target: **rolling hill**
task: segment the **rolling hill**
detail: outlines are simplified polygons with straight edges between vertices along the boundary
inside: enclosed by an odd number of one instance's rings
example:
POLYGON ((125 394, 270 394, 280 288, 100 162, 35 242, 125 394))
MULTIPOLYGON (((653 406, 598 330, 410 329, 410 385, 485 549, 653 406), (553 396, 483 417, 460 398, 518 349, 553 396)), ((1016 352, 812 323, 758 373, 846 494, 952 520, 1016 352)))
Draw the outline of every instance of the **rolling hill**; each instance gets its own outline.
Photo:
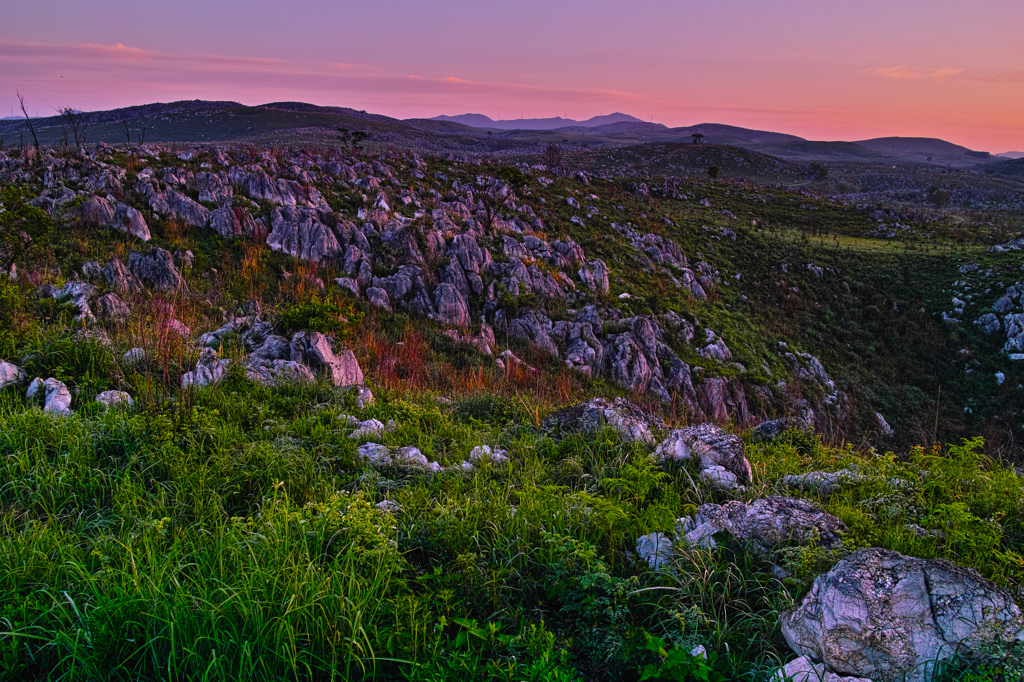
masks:
POLYGON ((645 123, 641 119, 622 113, 597 116, 581 121, 561 117, 503 120, 494 120, 482 114, 467 114, 452 116, 436 116, 430 120, 454 122, 477 128, 489 128, 503 130, 551 130, 572 127, 592 128, 609 124, 626 122, 635 123, 645 123))

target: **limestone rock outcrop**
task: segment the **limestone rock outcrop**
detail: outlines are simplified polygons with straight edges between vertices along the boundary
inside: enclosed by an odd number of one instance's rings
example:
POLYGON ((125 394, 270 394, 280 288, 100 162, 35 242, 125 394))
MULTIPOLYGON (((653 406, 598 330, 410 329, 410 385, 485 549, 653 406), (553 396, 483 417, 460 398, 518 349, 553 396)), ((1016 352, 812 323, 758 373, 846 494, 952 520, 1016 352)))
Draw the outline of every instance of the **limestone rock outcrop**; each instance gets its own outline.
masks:
POLYGON ((944 560, 925 560, 882 549, 872 548, 859 550, 836 565, 831 571, 817 578, 799 606, 781 616, 782 633, 794 651, 838 674, 866 677, 877 682, 923 682, 931 679, 934 665, 956 653, 966 653, 981 644, 994 641, 1011 642, 1024 629, 1024 617, 1008 593, 973 571, 944 560))

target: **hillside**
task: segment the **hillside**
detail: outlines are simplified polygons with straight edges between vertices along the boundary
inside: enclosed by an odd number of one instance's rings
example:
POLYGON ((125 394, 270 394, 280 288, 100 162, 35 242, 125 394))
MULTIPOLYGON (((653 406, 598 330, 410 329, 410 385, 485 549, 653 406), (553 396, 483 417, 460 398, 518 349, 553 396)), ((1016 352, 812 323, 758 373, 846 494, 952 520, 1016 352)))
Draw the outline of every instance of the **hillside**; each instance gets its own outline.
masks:
POLYGON ((494 120, 482 114, 466 114, 454 116, 436 116, 429 120, 454 122, 477 128, 504 130, 551 130, 572 127, 590 128, 619 123, 644 123, 641 119, 623 113, 614 113, 607 115, 601 115, 582 121, 559 117, 504 120, 494 120))
MULTIPOLYGON (((869 647, 893 670, 933 682, 1010 679, 1024 664, 1015 636, 1024 626, 1024 513, 1021 478, 1024 396, 1024 184, 1017 177, 847 155, 812 164, 730 144, 632 141, 649 124, 613 123, 598 131, 481 131, 448 121, 395 121, 363 112, 295 104, 176 103, 94 115, 97 134, 131 117, 173 137, 245 135, 226 143, 161 142, 4 147, 0 157, 0 679, 285 679, 530 680, 771 679, 778 668, 891 679, 849 654, 869 647), (833 647, 825 667, 810 660, 830 632, 823 605, 845 601, 869 625, 833 647), (952 594, 963 630, 943 629, 952 594)), ((768 137, 750 145, 816 144, 768 137)))

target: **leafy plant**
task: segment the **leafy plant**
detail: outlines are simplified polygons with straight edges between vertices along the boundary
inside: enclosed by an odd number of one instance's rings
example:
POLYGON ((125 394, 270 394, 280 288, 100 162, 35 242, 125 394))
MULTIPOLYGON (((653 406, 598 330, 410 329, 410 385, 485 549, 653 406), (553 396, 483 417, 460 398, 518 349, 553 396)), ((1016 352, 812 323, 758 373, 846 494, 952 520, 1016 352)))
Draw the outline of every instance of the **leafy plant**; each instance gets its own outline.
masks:
POLYGON ((280 312, 278 321, 282 331, 289 334, 299 331, 315 331, 334 334, 337 338, 342 338, 356 326, 361 318, 361 314, 354 309, 351 304, 339 298, 314 296, 308 301, 291 306, 280 312))
POLYGON ((645 665, 641 671, 640 682, 650 680, 657 682, 726 682, 730 679, 714 668, 718 658, 716 651, 709 654, 694 653, 678 647, 669 648, 665 641, 654 635, 645 632, 646 642, 646 649, 659 658, 658 662, 645 665))

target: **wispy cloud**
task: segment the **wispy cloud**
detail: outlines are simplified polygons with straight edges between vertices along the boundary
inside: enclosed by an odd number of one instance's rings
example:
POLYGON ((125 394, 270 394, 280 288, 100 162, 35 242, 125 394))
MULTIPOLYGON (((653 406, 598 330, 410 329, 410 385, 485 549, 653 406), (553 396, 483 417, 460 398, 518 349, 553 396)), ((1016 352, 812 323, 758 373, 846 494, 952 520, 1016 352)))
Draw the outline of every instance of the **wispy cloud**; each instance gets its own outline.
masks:
POLYGON ((221 86, 226 92, 234 88, 263 89, 268 97, 285 90, 300 90, 317 92, 382 94, 426 98, 437 102, 461 96, 484 94, 498 98, 548 100, 562 104, 628 103, 639 99, 639 95, 617 90, 552 88, 518 83, 477 81, 455 76, 391 75, 380 73, 370 65, 339 62, 298 61, 214 54, 184 55, 150 51, 123 45, 57 45, 0 41, 0 70, 17 75, 20 82, 45 82, 56 77, 78 84, 114 88, 143 84, 180 90, 189 86, 221 86))
POLYGON ((938 68, 926 68, 897 65, 866 70, 867 75, 876 77, 901 80, 960 81, 995 83, 1024 83, 1024 67, 1004 69, 974 70, 963 68, 944 67, 938 68))

